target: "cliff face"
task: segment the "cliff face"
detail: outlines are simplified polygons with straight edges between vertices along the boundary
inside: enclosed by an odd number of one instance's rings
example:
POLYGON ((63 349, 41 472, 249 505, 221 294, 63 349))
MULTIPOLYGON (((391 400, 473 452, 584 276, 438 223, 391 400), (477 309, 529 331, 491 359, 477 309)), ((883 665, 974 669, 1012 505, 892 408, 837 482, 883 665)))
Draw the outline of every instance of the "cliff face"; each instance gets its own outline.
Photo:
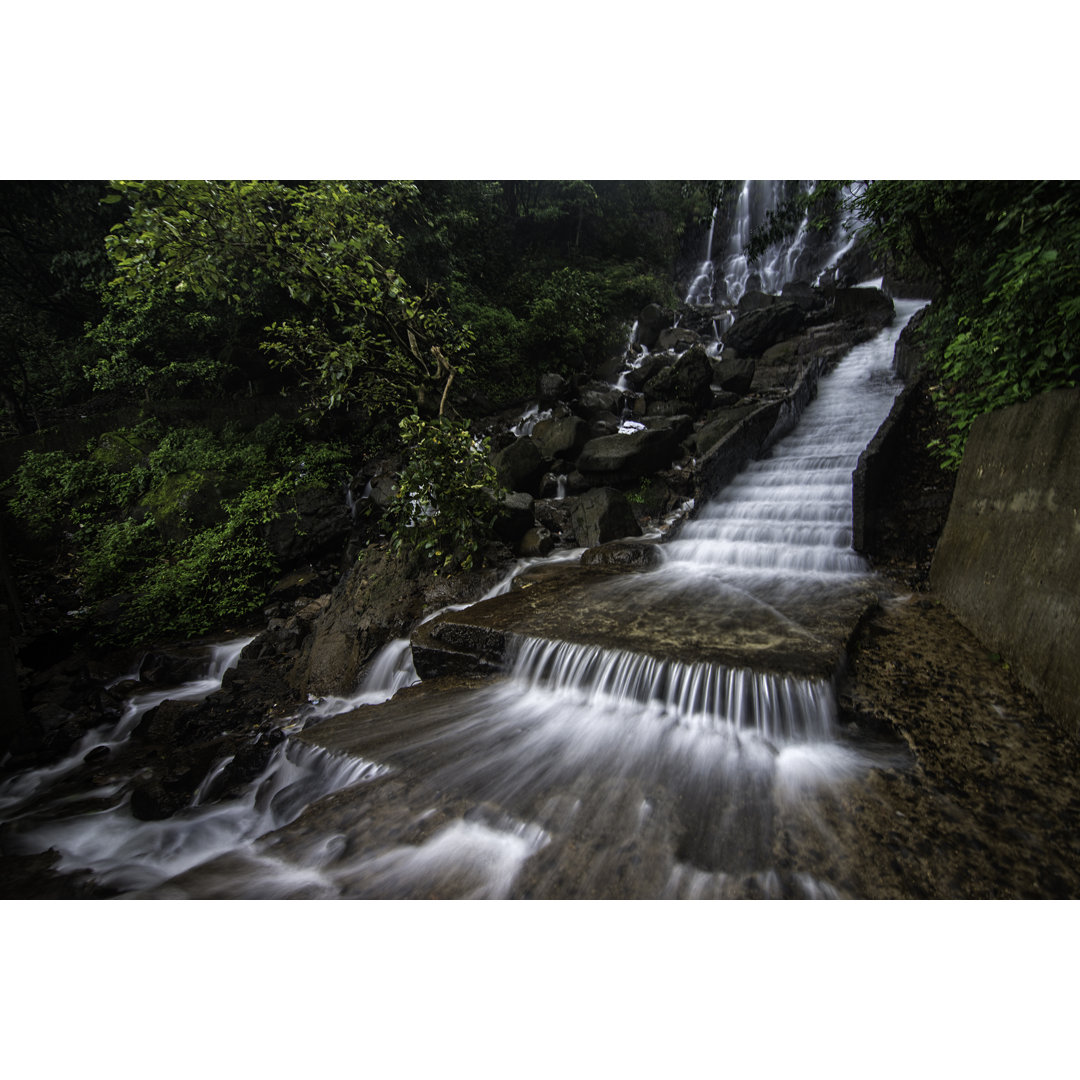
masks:
POLYGON ((1054 391, 977 419, 969 436, 948 519, 931 571, 931 585, 960 620, 991 648, 999 651, 1060 724, 1075 735, 1080 733, 1080 667, 1076 663, 1080 614, 1080 389, 1054 391))

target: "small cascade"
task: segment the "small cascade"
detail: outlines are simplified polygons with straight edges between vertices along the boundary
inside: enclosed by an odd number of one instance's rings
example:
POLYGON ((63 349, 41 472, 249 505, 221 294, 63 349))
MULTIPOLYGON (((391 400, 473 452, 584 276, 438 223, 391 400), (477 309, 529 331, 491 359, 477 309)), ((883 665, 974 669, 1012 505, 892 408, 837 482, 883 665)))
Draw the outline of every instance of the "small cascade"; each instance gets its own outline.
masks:
POLYGON ((756 735, 776 745, 791 742, 825 740, 834 737, 835 700, 831 684, 824 680, 801 679, 701 663, 685 664, 619 650, 526 638, 520 644, 510 673, 525 691, 544 690, 551 695, 567 697, 586 709, 642 710, 657 722, 701 732, 756 735))
POLYGON ((713 241, 718 208, 714 207, 712 213, 706 244, 704 261, 700 264, 692 281, 684 302, 691 306, 711 306, 714 300, 714 285, 715 271, 712 255, 713 241))
POLYGON ((766 457, 750 464, 664 548, 666 574, 716 574, 727 579, 755 578, 795 585, 798 581, 826 581, 863 574, 868 570, 865 561, 852 550, 851 476, 861 453, 887 415, 899 387, 890 370, 895 343, 905 323, 925 301, 896 301, 897 322, 874 339, 854 348, 833 373, 820 380, 818 397, 807 407, 795 431, 778 443, 766 457))
POLYGON ((65 758, 50 765, 16 774, 0 784, 0 812, 7 818, 17 815, 21 807, 48 791, 58 781, 80 769, 89 751, 102 747, 114 750, 123 745, 146 712, 167 700, 197 701, 203 699, 220 688, 226 670, 235 665, 244 649, 255 638, 247 637, 211 646, 206 676, 171 689, 137 692, 129 700, 115 725, 98 727, 88 732, 74 745, 65 758))

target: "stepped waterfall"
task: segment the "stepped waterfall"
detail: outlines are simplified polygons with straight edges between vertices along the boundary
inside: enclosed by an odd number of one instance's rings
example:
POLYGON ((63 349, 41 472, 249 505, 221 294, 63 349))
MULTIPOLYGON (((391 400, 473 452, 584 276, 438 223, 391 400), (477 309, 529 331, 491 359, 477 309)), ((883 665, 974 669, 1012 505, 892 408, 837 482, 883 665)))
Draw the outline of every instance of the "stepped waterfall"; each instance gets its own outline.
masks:
MULTIPOLYGON (((136 696, 114 729, 90 733, 69 758, 55 766, 14 777, 0 787, 0 811, 10 843, 23 852, 60 851, 60 871, 86 870, 124 895, 168 897, 540 898, 561 897, 723 898, 740 896, 826 898, 844 895, 837 884, 785 861, 783 837, 814 830, 815 802, 872 767, 895 762, 898 749, 848 737, 840 721, 832 671, 726 662, 705 650, 682 652, 670 629, 679 619, 697 625, 706 644, 734 625, 765 658, 778 638, 798 643, 812 635, 806 615, 867 584, 873 575, 852 548, 851 476, 860 455, 886 417, 899 388, 891 366, 898 334, 922 302, 897 301, 895 324, 851 351, 826 375, 798 423, 661 544, 659 566, 600 586, 608 602, 658 618, 655 650, 517 634, 500 677, 436 692, 421 693, 405 639, 388 645, 355 696, 313 704, 294 717, 269 764, 238 799, 214 801, 214 783, 227 762, 215 762, 190 806, 166 821, 136 821, 125 798, 105 810, 81 811, 78 799, 51 791, 95 746, 122 744, 144 712, 163 699, 211 694, 248 639, 223 644, 208 657, 206 678, 160 694, 136 696), (333 735, 347 724, 365 740, 363 753, 334 750, 333 735)), ((751 228, 780 198, 779 186, 746 181, 728 235, 716 237, 716 213, 686 299, 691 306, 735 305, 745 292, 751 271, 742 252, 751 228)), ((805 276, 805 222, 792 243, 770 249, 755 272, 768 293, 805 276)), ((512 573, 488 598, 511 588, 512 573)), ((83 802, 111 794, 96 789, 83 802)))

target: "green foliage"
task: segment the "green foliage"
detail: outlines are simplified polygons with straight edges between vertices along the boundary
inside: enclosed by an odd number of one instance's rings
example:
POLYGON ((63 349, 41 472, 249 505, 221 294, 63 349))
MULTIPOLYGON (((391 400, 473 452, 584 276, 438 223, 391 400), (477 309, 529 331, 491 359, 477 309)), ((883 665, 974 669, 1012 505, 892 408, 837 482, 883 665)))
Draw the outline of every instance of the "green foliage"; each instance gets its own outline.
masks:
POLYGON ((224 308, 240 319, 254 320, 264 326, 258 343, 270 361, 297 380, 316 408, 322 411, 361 397, 371 411, 399 413, 424 398, 441 406, 443 391, 464 363, 469 338, 454 329, 440 310, 413 293, 395 267, 402 254, 402 240, 391 228, 390 219, 416 198, 416 188, 408 183, 324 182, 291 185, 261 182, 117 182, 114 198, 128 200, 132 212, 105 240, 118 274, 109 293, 112 304, 134 306, 115 321, 124 327, 139 316, 141 309, 167 296, 189 316, 224 308))
POLYGON ((479 569, 481 559, 480 548, 490 537, 502 494, 490 459, 488 441, 473 438, 466 423, 443 416, 426 422, 415 414, 401 421, 401 433, 409 449, 409 460, 400 478, 399 488, 388 514, 392 523, 391 546, 394 552, 410 552, 438 571, 479 569))
POLYGON ((985 272, 985 290, 977 310, 966 310, 955 320, 956 333, 941 352, 937 400, 950 420, 950 436, 937 447, 947 467, 957 468, 971 424, 980 414, 1025 400, 1050 389, 1076 386, 1080 380, 1080 192, 1074 187, 1040 185, 999 216, 993 234, 1016 239, 993 258, 985 272))
POLYGON ((87 340, 96 347, 96 357, 87 365, 86 374, 96 390, 142 390, 146 397, 172 396, 198 388, 209 393, 233 370, 223 344, 233 337, 235 322, 220 305, 201 305, 192 297, 169 289, 160 281, 135 294, 112 283, 103 290, 105 313, 101 320, 87 330, 87 340))
POLYGON ((525 345, 532 355, 540 358, 550 370, 580 370, 603 341, 605 326, 596 276, 567 266, 556 271, 540 284, 529 306, 525 345))
POLYGON ((91 440, 82 454, 28 452, 15 476, 11 510, 37 535, 45 538, 62 530, 73 557, 75 574, 87 605, 121 593, 128 597, 112 637, 130 641, 162 634, 195 634, 250 613, 262 600, 278 566, 265 538, 267 525, 284 511, 294 493, 307 484, 337 489, 347 473, 345 450, 332 444, 307 442, 297 425, 273 418, 248 433, 231 427, 219 435, 200 427, 165 430, 156 419, 91 440))

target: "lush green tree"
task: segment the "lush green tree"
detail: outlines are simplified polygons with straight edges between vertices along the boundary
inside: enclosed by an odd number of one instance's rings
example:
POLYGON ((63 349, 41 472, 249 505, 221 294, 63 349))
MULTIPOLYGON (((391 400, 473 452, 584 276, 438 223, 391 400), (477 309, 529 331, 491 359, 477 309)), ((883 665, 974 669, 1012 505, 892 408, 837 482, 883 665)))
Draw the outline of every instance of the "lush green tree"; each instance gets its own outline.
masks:
POLYGON ((489 453, 489 441, 472 437, 467 422, 443 416, 426 423, 415 415, 401 420, 402 437, 410 451, 389 516, 392 523, 391 545, 394 551, 410 550, 438 571, 480 568, 482 544, 490 537, 502 494, 489 453))
MULTIPOLYGON (((106 237, 106 246, 117 272, 109 295, 111 303, 131 310, 170 297, 188 321, 222 306, 238 318, 261 323, 259 344, 268 358, 294 376, 317 408, 328 409, 360 398, 372 412, 402 414, 418 404, 433 413, 444 411, 450 385, 466 361, 468 341, 434 305, 412 291, 397 269, 403 244, 389 220, 417 197, 415 186, 406 183, 324 182, 289 184, 274 182, 159 182, 116 182, 111 199, 128 202, 129 216, 106 237)), ((145 381, 145 361, 135 350, 101 360, 93 374, 102 385, 121 377, 125 362, 135 364, 134 374, 145 381)))

